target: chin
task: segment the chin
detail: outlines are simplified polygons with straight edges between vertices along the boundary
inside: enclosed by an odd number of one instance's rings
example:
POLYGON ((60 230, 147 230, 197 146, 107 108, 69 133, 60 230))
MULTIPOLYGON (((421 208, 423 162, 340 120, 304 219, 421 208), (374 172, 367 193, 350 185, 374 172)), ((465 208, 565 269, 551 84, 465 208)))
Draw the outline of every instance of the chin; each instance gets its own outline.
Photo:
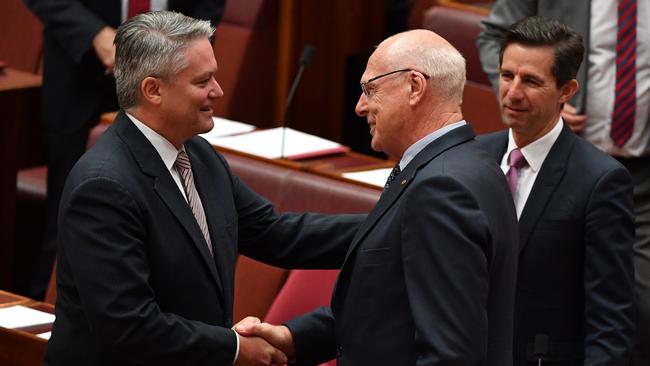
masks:
POLYGON ((380 144, 373 138, 371 141, 371 147, 374 151, 381 152, 383 151, 380 144))

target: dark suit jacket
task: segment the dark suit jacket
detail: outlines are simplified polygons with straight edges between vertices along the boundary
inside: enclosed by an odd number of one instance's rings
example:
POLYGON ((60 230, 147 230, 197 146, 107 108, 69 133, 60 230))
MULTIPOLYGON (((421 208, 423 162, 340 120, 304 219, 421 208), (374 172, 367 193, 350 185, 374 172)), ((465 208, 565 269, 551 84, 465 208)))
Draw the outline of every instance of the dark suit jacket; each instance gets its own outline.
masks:
POLYGON ((320 267, 338 268, 364 215, 327 216, 310 214, 275 215, 271 204, 250 190, 230 172, 225 160, 202 138, 196 137, 186 142, 185 147, 191 161, 196 186, 202 200, 215 253, 212 257, 192 212, 155 149, 125 114, 120 113, 113 124, 90 151, 83 156, 70 174, 63 195, 59 218, 56 319, 46 355, 46 365, 232 365, 236 342, 232 329, 233 278, 237 251, 274 265, 309 268, 320 267))
POLYGON ((498 166, 477 146, 471 126, 464 126, 453 130, 431 143, 412 160, 385 192, 358 232, 340 273, 330 309, 323 309, 288 322, 295 341, 298 364, 311 364, 337 356, 337 365, 481 365, 507 366, 512 364, 512 334, 517 232, 516 215, 507 183, 498 166))
MULTIPOLYGON (((530 365, 526 361, 536 361, 531 352, 536 333, 549 335, 548 360, 558 361, 552 365, 627 365, 633 332, 633 279, 632 244, 634 236, 631 178, 626 169, 615 160, 573 134, 566 125, 542 165, 519 220, 520 246, 518 278, 515 307, 515 366, 530 365)), ((479 142, 496 161, 500 163, 508 144, 507 130, 479 137, 479 142)))
MULTIPOLYGON (((108 26, 115 28, 121 23, 121 0, 24 0, 25 4, 37 15, 44 25, 44 39, 42 104, 43 124, 47 130, 54 130, 64 135, 70 134, 84 128, 89 128, 88 123, 97 123, 100 113, 117 108, 113 75, 105 75, 105 68, 97 57, 92 46, 92 40, 101 28, 108 26)), ((208 19, 216 25, 223 15, 225 0, 168 0, 168 8, 199 19, 208 19)))

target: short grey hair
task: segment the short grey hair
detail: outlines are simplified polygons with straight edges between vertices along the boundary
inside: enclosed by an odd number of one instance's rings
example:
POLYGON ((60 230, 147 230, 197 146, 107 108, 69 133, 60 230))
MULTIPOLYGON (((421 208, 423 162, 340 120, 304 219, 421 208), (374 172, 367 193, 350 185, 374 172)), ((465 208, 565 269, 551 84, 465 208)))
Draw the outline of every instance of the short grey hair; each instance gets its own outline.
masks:
POLYGON ((167 81, 172 81, 176 74, 186 66, 185 51, 191 41, 202 39, 210 39, 213 35, 215 30, 207 20, 198 20, 172 11, 157 11, 138 15, 128 20, 118 28, 115 40, 116 51, 114 72, 116 81, 116 91, 120 107, 125 110, 137 105, 141 80, 149 76, 159 77, 167 81))
POLYGON ((433 47, 427 44, 414 44, 410 42, 394 42, 389 47, 388 53, 391 66, 396 69, 408 67, 421 72, 429 76, 429 82, 435 90, 436 94, 441 98, 447 101, 452 101, 455 103, 462 104, 463 91, 466 81, 466 62, 464 58, 457 49, 450 45, 446 46, 437 46, 433 47))

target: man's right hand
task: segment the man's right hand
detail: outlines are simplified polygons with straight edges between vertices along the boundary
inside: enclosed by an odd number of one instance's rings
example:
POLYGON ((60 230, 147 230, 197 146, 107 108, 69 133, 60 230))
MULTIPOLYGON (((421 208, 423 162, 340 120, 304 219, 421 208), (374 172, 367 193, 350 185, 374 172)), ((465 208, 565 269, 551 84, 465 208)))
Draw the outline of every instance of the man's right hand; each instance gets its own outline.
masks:
POLYGON ((250 337, 243 336, 239 336, 239 354, 234 366, 261 365, 285 365, 288 361, 286 355, 282 352, 274 347, 261 337, 254 336, 250 337))
POLYGON ((96 53, 98 58, 106 68, 107 73, 112 73, 114 67, 115 61, 115 51, 114 40, 116 33, 115 29, 110 27, 106 26, 99 31, 95 36, 92 43, 94 49, 96 53))

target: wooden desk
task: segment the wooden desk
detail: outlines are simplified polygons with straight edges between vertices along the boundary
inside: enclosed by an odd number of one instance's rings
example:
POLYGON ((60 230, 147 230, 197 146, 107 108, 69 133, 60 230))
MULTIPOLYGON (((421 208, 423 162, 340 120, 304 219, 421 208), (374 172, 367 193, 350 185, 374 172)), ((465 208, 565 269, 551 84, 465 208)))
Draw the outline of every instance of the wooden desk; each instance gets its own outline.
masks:
MULTIPOLYGON (((393 167, 396 162, 378 158, 350 151, 350 152, 320 156, 296 160, 282 159, 269 159, 226 148, 215 146, 216 150, 253 159, 270 163, 276 165, 283 166, 290 169, 305 171, 311 173, 364 186, 369 186, 362 183, 342 178, 341 173, 349 171, 357 171, 389 167, 393 167)), ((100 123, 105 124, 111 124, 116 115, 116 112, 109 112, 101 115, 100 119, 100 123)), ((372 187, 379 190, 382 188, 376 187, 372 187)))
MULTIPOLYGON (((47 344, 48 341, 35 335, 52 330, 50 325, 41 326, 19 329, 11 329, 0 327, 0 365, 13 366, 34 366, 42 364, 47 344)), ((46 304, 27 298, 0 290, 0 307, 4 307, 16 305, 20 305, 51 313, 54 313, 54 306, 46 304)))
POLYGON ((8 68, 0 76, 0 109, 2 113, 0 120, 0 165, 4 171, 0 175, 0 289, 9 289, 12 281, 11 276, 13 265, 13 251, 15 235, 16 195, 16 174, 19 169, 36 164, 41 154, 40 149, 39 114, 41 76, 32 74, 8 68))

